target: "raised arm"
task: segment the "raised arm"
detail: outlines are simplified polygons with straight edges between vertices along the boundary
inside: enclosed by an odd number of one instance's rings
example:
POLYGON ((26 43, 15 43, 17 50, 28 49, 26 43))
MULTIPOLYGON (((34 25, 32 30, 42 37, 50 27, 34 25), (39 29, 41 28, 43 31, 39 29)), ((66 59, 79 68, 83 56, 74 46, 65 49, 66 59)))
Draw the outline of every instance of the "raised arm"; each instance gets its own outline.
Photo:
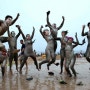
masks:
POLYGON ((41 24, 40 31, 40 32, 43 37, 44 38, 45 38, 43 33, 42 30, 43 26, 41 24))
POLYGON ((21 29, 19 25, 16 25, 16 26, 21 34, 22 34, 23 39, 25 40, 25 36, 21 29))
POLYGON ((76 43, 74 40, 73 42, 74 44, 79 43, 79 41, 77 37, 77 33, 76 31, 75 37, 76 39, 76 43))
POLYGON ((49 21, 49 17, 50 11, 48 11, 47 14, 47 18, 46 19, 47 23, 46 27, 47 26, 51 29, 49 30, 53 30, 53 28, 50 22, 49 21))
MULTIPOLYGON (((20 35, 21 31, 22 30, 18 29, 19 31, 17 35, 16 36, 16 40, 20 35)), ((17 25, 16 26, 17 28, 17 25)))
POLYGON ((85 37, 82 41, 82 43, 80 43, 77 37, 77 33, 75 34, 76 42, 73 41, 74 44, 83 45, 85 42, 85 37))
POLYGON ((46 22, 47 20, 47 25, 50 26, 51 26, 51 23, 49 21, 49 17, 50 11, 47 12, 46 22))
POLYGON ((62 22, 59 27, 56 28, 59 30, 61 29, 63 25, 65 20, 64 16, 62 16, 63 21, 62 22))
POLYGON ((87 33, 88 32, 84 33, 85 25, 82 26, 82 31, 81 35, 84 36, 88 35, 87 34, 87 33))
POLYGON ((30 40, 32 40, 34 36, 35 30, 34 26, 33 29, 33 30, 30 40))
POLYGON ((12 22, 11 25, 13 25, 17 20, 20 15, 19 16, 19 12, 16 17, 12 22))

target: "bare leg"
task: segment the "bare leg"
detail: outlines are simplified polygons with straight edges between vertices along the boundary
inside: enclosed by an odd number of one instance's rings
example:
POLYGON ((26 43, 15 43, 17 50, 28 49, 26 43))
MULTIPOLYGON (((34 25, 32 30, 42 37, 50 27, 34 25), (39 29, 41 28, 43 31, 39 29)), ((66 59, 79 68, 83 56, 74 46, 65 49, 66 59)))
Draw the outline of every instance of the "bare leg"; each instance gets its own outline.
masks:
POLYGON ((37 69, 39 70, 37 61, 35 56, 33 55, 34 56, 29 56, 34 60, 34 64, 35 64, 37 69))
POLYGON ((24 56, 24 57, 20 66, 20 74, 22 71, 22 69, 24 65, 25 64, 28 57, 24 56))
POLYGON ((18 70, 18 54, 16 52, 14 55, 14 59, 16 67, 17 72, 18 70))

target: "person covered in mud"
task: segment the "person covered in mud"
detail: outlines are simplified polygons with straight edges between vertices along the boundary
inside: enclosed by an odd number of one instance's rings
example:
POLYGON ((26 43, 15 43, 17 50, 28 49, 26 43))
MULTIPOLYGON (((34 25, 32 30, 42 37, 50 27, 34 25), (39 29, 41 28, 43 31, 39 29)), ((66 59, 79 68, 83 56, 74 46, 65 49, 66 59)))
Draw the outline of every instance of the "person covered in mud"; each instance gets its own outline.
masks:
POLYGON ((68 75, 69 75, 70 78, 72 75, 69 69, 69 67, 70 67, 75 77, 76 77, 76 72, 74 68, 74 67, 76 60, 76 55, 75 55, 73 50, 76 46, 81 45, 83 45, 85 42, 85 40, 82 41, 82 44, 80 44, 77 37, 77 33, 76 32, 75 39, 76 37, 76 42, 74 44, 73 41, 74 41, 72 37, 68 37, 67 44, 66 42, 65 49, 65 70, 66 70, 68 75))
POLYGON ((55 62, 55 58, 54 45, 54 40, 51 34, 49 34, 49 30, 47 29, 46 29, 42 31, 43 26, 41 26, 40 31, 41 34, 45 40, 46 40, 47 44, 45 51, 46 56, 46 60, 43 61, 39 63, 39 69, 41 69, 41 65, 45 63, 49 63, 47 64, 47 68, 49 71, 49 66, 53 63, 55 62), (52 59, 51 61, 49 60, 52 59))
MULTIPOLYGON (((0 20, 0 44, 3 44, 5 42, 8 42, 8 37, 1 36, 9 29, 9 26, 13 25, 17 20, 19 16, 19 12, 14 20, 13 17, 9 15, 8 14, 5 18, 5 20, 0 20)), ((3 45, 3 46, 4 46, 5 45, 3 45)))
POLYGON ((20 66, 20 74, 22 71, 22 69, 24 65, 25 64, 27 59, 29 58, 27 57, 31 57, 34 61, 34 65, 35 64, 37 69, 40 70, 38 68, 38 64, 36 58, 36 56, 33 50, 33 44, 35 41, 36 40, 32 41, 32 40, 34 36, 35 30, 34 26, 33 29, 32 35, 28 34, 27 33, 25 38, 25 36, 21 29, 19 25, 17 25, 17 26, 21 33, 25 43, 25 47, 24 51, 23 58, 22 62, 20 66))
POLYGON ((7 51, 4 45, 1 46, 0 44, 1 48, 0 46, 0 62, 2 74, 3 77, 5 74, 5 69, 7 61, 7 51))
MULTIPOLYGON (((21 38, 20 43, 22 44, 21 48, 21 52, 19 56, 20 63, 21 65, 21 63, 23 59, 22 59, 24 54, 25 46, 25 44, 23 40, 21 38)), ((28 68, 28 65, 26 60, 26 68, 28 68)))
MULTIPOLYGON (((9 37, 8 42, 10 51, 9 54, 9 62, 10 70, 11 72, 12 64, 13 59, 14 59, 16 67, 17 72, 18 70, 18 52, 21 50, 17 49, 17 40, 20 35, 20 30, 16 36, 14 31, 11 31, 10 33, 9 28, 7 31, 8 35, 8 39, 9 37)), ((17 28, 17 25, 16 26, 17 28)))
POLYGON ((82 26, 82 31, 81 35, 83 36, 87 36, 88 43, 87 48, 85 54, 86 59, 90 64, 90 23, 89 21, 87 25, 89 29, 89 31, 88 32, 84 32, 85 28, 85 25, 82 26))
POLYGON ((4 34, 9 28, 9 26, 13 25, 17 20, 19 16, 19 12, 14 20, 13 17, 9 15, 8 14, 5 18, 5 20, 0 20, 0 36, 4 34))
POLYGON ((59 40, 61 44, 60 55, 61 60, 60 63, 61 70, 60 74, 62 74, 63 70, 63 63, 65 59, 65 46, 67 42, 67 36, 66 36, 68 32, 66 29, 66 31, 62 31, 61 33, 62 37, 58 38, 60 37, 54 38, 55 40, 59 40))
MULTIPOLYGON (((51 24, 49 21, 49 17, 50 11, 48 11, 47 14, 47 18, 46 19, 47 23, 46 27, 47 26, 50 28, 51 34, 54 38, 57 38, 58 30, 60 30, 61 29, 63 25, 65 20, 64 16, 62 16, 63 21, 62 22, 58 28, 55 23, 51 24)), ((57 46, 57 41, 55 39, 54 44, 54 52, 56 52, 57 46)))

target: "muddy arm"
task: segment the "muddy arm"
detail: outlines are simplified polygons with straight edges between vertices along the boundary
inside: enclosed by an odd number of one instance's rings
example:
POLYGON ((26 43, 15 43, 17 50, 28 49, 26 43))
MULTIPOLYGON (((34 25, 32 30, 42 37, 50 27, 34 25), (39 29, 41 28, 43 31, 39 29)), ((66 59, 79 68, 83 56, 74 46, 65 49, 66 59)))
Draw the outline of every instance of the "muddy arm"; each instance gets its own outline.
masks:
POLYGON ((49 17, 50 11, 48 11, 47 14, 47 18, 46 19, 48 27, 49 26, 51 26, 51 23, 49 21, 49 17))
POLYGON ((16 26, 21 34, 22 34, 23 39, 25 40, 25 36, 21 29, 19 25, 16 25, 16 26))
POLYGON ((62 22, 59 27, 56 28, 59 30, 61 29, 63 25, 65 20, 64 16, 62 16, 63 21, 62 22))
POLYGON ((33 30, 30 40, 32 40, 34 36, 35 30, 34 26, 33 29, 33 30))
POLYGON ((13 25, 17 20, 20 15, 19 16, 19 12, 16 17, 12 22, 11 25, 13 25))
POLYGON ((85 25, 82 26, 82 31, 81 35, 84 36, 88 35, 87 34, 87 33, 88 32, 84 33, 85 25))
POLYGON ((0 37, 0 41, 3 43, 8 42, 8 37, 0 37))

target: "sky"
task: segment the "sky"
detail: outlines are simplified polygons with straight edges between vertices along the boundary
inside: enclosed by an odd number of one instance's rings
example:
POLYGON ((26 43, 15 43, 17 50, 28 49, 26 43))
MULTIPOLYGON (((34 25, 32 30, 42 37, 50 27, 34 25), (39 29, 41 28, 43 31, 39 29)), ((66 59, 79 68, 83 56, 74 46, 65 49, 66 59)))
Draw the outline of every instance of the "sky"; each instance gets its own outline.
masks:
MULTIPOLYGON (((69 32, 67 36, 72 36, 74 38, 76 32, 77 32, 79 41, 82 42, 82 38, 83 39, 85 38, 86 42, 83 46, 77 46, 74 50, 76 51, 74 52, 84 51, 86 50, 87 44, 87 38, 81 36, 82 26, 82 25, 86 25, 85 32, 88 31, 87 23, 90 22, 90 0, 0 0, 0 19, 3 21, 6 15, 10 15, 13 16, 14 19, 19 12, 20 16, 16 23, 14 25, 10 27, 10 31, 15 31, 16 35, 18 33, 18 29, 14 26, 16 25, 20 25, 22 30, 26 36, 27 33, 31 34, 33 30, 33 25, 35 28, 35 34, 33 40, 35 40, 35 43, 33 45, 33 49, 35 49, 37 53, 44 52, 47 44, 46 42, 41 35, 39 31, 41 25, 45 26, 46 22, 46 12, 50 10, 51 12, 49 18, 50 16, 50 20, 51 24, 56 23, 58 27, 61 24, 62 20, 62 16, 66 17, 65 18, 65 22, 63 26, 58 32, 58 37, 61 37, 61 31, 64 30, 68 30, 68 32, 69 32)), ((19 50, 20 46, 21 48, 20 39, 22 39, 22 36, 21 35, 18 39, 17 44, 19 50)), ((58 41, 57 53, 58 52, 60 51, 60 42, 58 41)), ((6 48, 8 48, 8 43, 5 43, 6 48)), ((7 33, 6 33, 2 36, 7 36, 7 33)))

